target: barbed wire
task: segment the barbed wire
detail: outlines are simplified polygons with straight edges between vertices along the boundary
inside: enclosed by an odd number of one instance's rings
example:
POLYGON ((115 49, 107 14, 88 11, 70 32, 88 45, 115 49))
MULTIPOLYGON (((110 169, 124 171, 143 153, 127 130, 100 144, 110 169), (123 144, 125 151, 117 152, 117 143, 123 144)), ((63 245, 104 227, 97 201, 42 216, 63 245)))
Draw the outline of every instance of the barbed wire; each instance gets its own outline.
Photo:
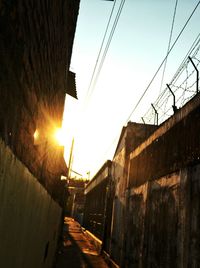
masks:
POLYGON ((178 109, 185 105, 188 101, 196 95, 197 91, 196 84, 197 86, 197 78, 196 74, 197 72, 193 65, 194 63, 198 71, 199 70, 200 60, 200 33, 196 39, 192 46, 185 57, 180 66, 173 77, 170 83, 164 89, 160 94, 153 104, 153 107, 150 107, 146 113, 141 118, 142 121, 149 124, 155 124, 155 112, 153 108, 154 107, 158 114, 158 119, 159 125, 174 114, 174 109, 178 109), (175 98, 175 108, 173 105, 173 98, 175 98), (168 89, 170 88, 172 92, 168 89), (191 59, 193 62, 192 64, 191 59))

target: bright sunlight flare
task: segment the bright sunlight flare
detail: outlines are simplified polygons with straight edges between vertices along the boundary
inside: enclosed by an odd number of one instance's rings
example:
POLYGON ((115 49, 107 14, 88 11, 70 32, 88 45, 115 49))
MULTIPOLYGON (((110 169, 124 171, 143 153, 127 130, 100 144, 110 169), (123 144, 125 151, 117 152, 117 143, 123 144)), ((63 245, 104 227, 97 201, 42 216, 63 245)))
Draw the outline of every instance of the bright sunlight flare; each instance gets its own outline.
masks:
POLYGON ((64 146, 65 144, 65 142, 66 136, 64 132, 61 128, 57 128, 55 132, 55 137, 56 141, 60 146, 64 146))
POLYGON ((36 129, 33 136, 34 136, 34 140, 38 140, 39 136, 39 131, 36 129))

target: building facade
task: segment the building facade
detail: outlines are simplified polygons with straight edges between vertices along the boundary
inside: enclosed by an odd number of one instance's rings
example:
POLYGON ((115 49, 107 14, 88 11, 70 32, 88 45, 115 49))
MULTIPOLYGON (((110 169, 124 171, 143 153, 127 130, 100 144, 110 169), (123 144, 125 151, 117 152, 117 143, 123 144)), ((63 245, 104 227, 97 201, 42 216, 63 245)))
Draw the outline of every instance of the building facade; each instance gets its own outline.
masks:
POLYGON ((84 219, 83 223, 84 227, 92 233, 99 239, 104 242, 102 247, 109 248, 110 240, 110 232, 112 209, 112 205, 111 198, 112 200, 111 171, 111 165, 112 165, 111 161, 107 161, 93 178, 85 187, 85 200, 84 219))
POLYGON ((66 92, 76 97, 75 82, 75 75, 69 71, 73 43, 79 6, 79 0, 51 1, 35 1, 15 0, 13 1, 2 1, 0 7, 0 120, 0 136, 13 152, 37 178, 44 186, 52 196, 56 197, 55 189, 61 174, 67 172, 67 168, 63 158, 63 149, 56 144, 53 138, 54 132, 56 128, 61 126, 66 92))
POLYGON ((0 256, 0 267, 11 267, 20 268, 24 267, 35 268, 52 267, 63 220, 62 213, 66 198, 65 186, 60 179, 61 174, 67 174, 67 167, 63 158, 63 148, 56 144, 53 137, 55 129, 61 126, 65 97, 66 92, 76 98, 75 81, 75 75, 69 71, 74 36, 79 7, 79 0, 45 0, 41 1, 33 0, 14 0, 10 1, 0 1, 0 171, 0 256))
MULTIPOLYGON (((198 257, 200 253, 198 243, 200 234, 199 230, 200 200, 199 196, 200 190, 200 141, 199 137, 200 123, 200 96, 198 94, 167 120, 159 126, 150 126, 133 123, 129 123, 123 129, 112 163, 110 181, 112 196, 110 207, 112 207, 110 225, 109 245, 103 248, 119 267, 136 267, 141 268, 160 267, 164 268, 175 267, 200 267, 200 262, 198 257)), ((104 203, 109 201, 103 194, 104 190, 92 180, 93 184, 93 195, 89 200, 93 200, 93 204, 86 204, 86 206, 94 206, 101 203, 99 195, 103 195, 104 203)), ((106 241, 104 229, 104 235, 99 236, 102 242, 106 241)), ((99 169, 98 177, 103 177, 103 170, 99 169)), ((97 213, 98 209, 94 207, 93 214, 97 213)), ((92 228, 92 223, 88 222, 88 228, 92 228)))

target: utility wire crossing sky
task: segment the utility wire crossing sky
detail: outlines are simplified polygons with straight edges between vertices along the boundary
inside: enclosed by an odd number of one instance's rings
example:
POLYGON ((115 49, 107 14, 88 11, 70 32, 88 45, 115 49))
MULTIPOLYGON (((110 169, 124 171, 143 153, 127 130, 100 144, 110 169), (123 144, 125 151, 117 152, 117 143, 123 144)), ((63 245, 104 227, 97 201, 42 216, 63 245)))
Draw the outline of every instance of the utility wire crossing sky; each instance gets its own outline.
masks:
POLYGON ((65 154, 67 160, 69 156, 70 145, 74 136, 73 169, 84 176, 90 171, 92 176, 98 171, 107 159, 112 159, 122 127, 129 121, 140 122, 143 116, 166 87, 176 72, 192 44, 199 34, 200 6, 200 1, 194 0, 170 0, 166 1, 158 0, 119 0, 113 1, 91 0, 82 0, 80 7, 71 63, 71 70, 75 72, 78 96, 78 102, 67 95, 63 123, 63 141, 66 147, 65 154))

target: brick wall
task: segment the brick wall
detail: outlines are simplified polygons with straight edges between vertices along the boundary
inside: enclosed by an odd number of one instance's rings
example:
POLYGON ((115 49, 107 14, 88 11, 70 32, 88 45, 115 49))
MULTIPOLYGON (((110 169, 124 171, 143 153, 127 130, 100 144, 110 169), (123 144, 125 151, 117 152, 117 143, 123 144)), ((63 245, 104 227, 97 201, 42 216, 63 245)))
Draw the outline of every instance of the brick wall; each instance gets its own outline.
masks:
MULTIPOLYGON (((65 95, 67 88, 68 73, 79 6, 79 0, 52 0, 48 1, 30 0, 14 0, 10 1, 0 1, 0 135, 18 157, 39 180, 41 176, 41 168, 45 179, 49 177, 48 166, 44 167, 44 155, 48 153, 50 160, 54 155, 54 160, 51 164, 57 179, 58 171, 58 165, 60 162, 60 155, 55 160, 55 154, 51 152, 56 150, 58 155, 59 150, 51 141, 51 133, 54 128, 61 126, 65 95), (33 135, 36 129, 39 129, 41 140, 35 147, 33 135)), ((41 179, 41 181, 45 186, 51 192, 50 186, 41 179)), ((59 153, 62 154, 62 148, 59 153)))

